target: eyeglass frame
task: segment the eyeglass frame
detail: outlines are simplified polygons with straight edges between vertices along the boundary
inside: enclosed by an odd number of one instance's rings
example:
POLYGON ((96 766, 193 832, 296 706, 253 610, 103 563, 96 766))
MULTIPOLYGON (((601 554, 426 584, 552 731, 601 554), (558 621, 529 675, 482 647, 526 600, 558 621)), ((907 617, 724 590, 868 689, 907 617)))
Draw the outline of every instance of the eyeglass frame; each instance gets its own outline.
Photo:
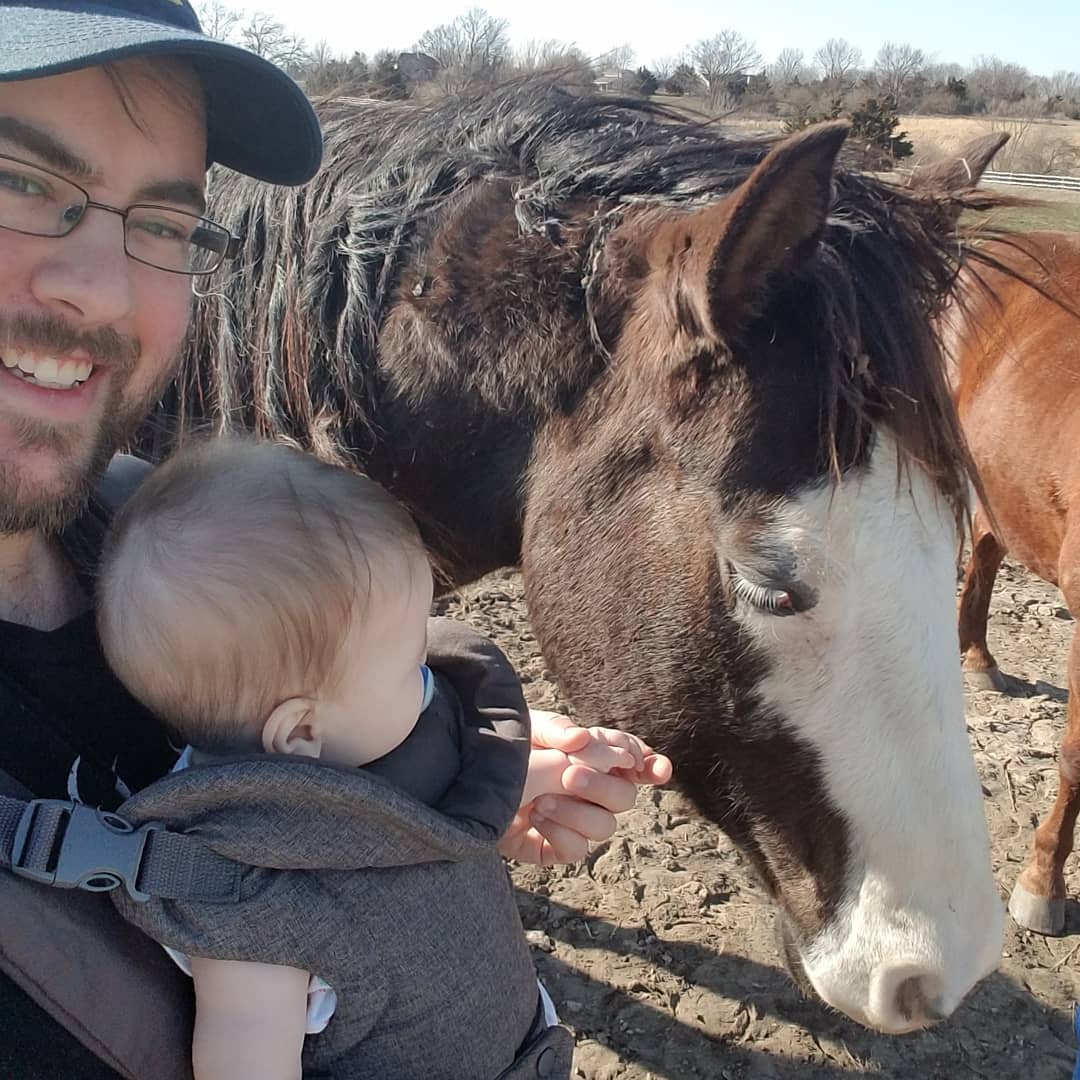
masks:
POLYGON ((62 182, 80 193, 85 200, 79 217, 65 233, 39 233, 0 224, 0 229, 18 234, 49 239, 62 239, 68 237, 84 222, 87 209, 96 208, 117 215, 124 222, 123 243, 125 256, 134 261, 159 271, 189 277, 205 277, 218 271, 225 262, 236 257, 243 239, 220 223, 187 210, 151 203, 134 203, 125 208, 120 208, 94 201, 83 187, 67 177, 32 162, 11 155, 0 153, 0 162, 7 161, 30 168, 62 182), (187 216, 213 228, 228 237, 228 241, 220 253, 220 259, 212 268, 204 270, 177 270, 160 266, 131 253, 128 248, 127 223, 128 215, 134 209, 149 209, 187 216))

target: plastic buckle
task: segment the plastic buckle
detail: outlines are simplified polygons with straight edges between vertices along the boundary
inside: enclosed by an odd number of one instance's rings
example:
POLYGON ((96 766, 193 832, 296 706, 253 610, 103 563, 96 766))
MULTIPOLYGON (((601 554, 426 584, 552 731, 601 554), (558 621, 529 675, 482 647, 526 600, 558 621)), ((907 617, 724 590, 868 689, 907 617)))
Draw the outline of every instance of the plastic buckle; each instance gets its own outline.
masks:
POLYGON ((136 827, 115 813, 100 810, 72 801, 37 799, 28 803, 16 830, 12 851, 12 871, 18 875, 34 881, 62 888, 76 888, 91 892, 109 892, 123 885, 133 900, 146 903, 151 897, 136 887, 148 836, 162 827, 152 822, 136 827), (45 869, 25 865, 26 855, 43 811, 51 811, 50 817, 61 822, 45 869))

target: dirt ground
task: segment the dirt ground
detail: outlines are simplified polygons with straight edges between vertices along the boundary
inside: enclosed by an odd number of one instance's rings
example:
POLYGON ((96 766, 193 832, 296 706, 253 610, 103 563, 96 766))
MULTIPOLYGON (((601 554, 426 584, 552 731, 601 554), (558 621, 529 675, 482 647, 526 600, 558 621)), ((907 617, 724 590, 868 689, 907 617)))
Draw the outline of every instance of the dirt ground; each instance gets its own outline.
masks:
MULTIPOLYGON (((515 867, 521 910, 539 969, 578 1041, 574 1076, 583 1080, 742 1080, 819 1080, 860 1077, 948 1080, 981 1077, 1003 1080, 1063 1080, 1069 1076, 1074 1044, 1070 1026, 1072 1003, 1080 999, 1080 906, 1070 905, 1068 936, 1048 940, 1008 926, 1001 970, 982 983, 947 1022, 929 1031, 900 1038, 879 1037, 801 995, 783 972, 775 944, 772 912, 739 855, 714 826, 696 817, 673 791, 645 790, 612 841, 599 847, 582 866, 549 870, 515 867)), ((1057 592, 1007 563, 998 578, 989 643, 1009 681, 1009 693, 968 692, 967 720, 982 782, 993 845, 994 870, 1004 901, 1026 856, 1035 820, 1048 810, 1056 782, 1055 754, 1066 713, 1066 656, 1074 625, 1057 592)), ((530 632, 517 574, 502 571, 441 603, 444 610, 470 622, 499 642, 522 671, 531 705, 550 708, 561 705, 530 632)), ((1080 898, 1080 867, 1070 864, 1070 894, 1080 898)))

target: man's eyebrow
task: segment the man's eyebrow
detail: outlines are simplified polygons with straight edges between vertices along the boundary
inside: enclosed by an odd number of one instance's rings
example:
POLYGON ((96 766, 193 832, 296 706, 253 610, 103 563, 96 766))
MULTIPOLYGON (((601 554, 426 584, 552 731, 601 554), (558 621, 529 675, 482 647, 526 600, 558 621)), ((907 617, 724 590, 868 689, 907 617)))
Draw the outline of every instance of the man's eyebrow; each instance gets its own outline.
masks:
POLYGON ((17 145, 52 167, 73 179, 86 183, 92 182, 96 177, 95 171, 88 162, 81 158, 44 130, 12 117, 0 116, 0 138, 17 145))
MULTIPOLYGON (((44 130, 12 117, 0 116, 0 139, 16 145, 50 167, 81 184, 91 184, 100 180, 100 176, 92 166, 44 130)), ((189 207, 200 215, 205 212, 205 197, 202 185, 192 180, 172 179, 149 182, 138 190, 133 201, 157 201, 189 207)))
POLYGON ((178 204, 189 207, 202 216, 206 209, 205 196, 201 185, 189 180, 176 179, 151 182, 138 190, 133 201, 165 202, 171 204, 178 204))

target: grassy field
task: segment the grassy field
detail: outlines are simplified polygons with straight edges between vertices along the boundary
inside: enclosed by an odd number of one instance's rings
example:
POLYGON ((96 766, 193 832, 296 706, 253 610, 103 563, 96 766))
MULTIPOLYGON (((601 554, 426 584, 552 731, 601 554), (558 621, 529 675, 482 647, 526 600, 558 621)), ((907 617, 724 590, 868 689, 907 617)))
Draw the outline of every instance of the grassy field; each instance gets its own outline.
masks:
MULTIPOLYGON (((1080 121, 1023 120, 989 117, 903 116, 900 124, 915 146, 915 156, 903 164, 935 161, 955 153, 968 143, 993 132, 1003 131, 1010 135, 1009 141, 995 159, 992 168, 1006 172, 1029 172, 1080 175, 1080 121)), ((996 185, 990 190, 1030 200, 1033 205, 996 210, 987 218, 992 224, 1014 230, 1080 231, 1080 192, 1036 191, 1032 189, 996 185)), ((775 118, 734 115, 717 119, 718 124, 733 135, 748 137, 779 134, 782 122, 775 118)), ((692 118, 701 119, 707 103, 697 98, 678 98, 656 95, 654 100, 676 108, 692 118)))
POLYGON ((1033 199, 1032 189, 995 185, 988 190, 1031 199, 1033 205, 998 209, 987 215, 972 215, 971 221, 984 220, 994 225, 1018 231, 1041 230, 1080 232, 1080 193, 1051 191, 1041 192, 1033 199))
POLYGON ((970 141, 995 132, 1004 132, 1011 138, 996 157, 993 166, 998 171, 1071 174, 1080 158, 1080 121, 985 117, 902 116, 901 127, 914 145, 916 160, 932 160, 955 152, 970 141))

